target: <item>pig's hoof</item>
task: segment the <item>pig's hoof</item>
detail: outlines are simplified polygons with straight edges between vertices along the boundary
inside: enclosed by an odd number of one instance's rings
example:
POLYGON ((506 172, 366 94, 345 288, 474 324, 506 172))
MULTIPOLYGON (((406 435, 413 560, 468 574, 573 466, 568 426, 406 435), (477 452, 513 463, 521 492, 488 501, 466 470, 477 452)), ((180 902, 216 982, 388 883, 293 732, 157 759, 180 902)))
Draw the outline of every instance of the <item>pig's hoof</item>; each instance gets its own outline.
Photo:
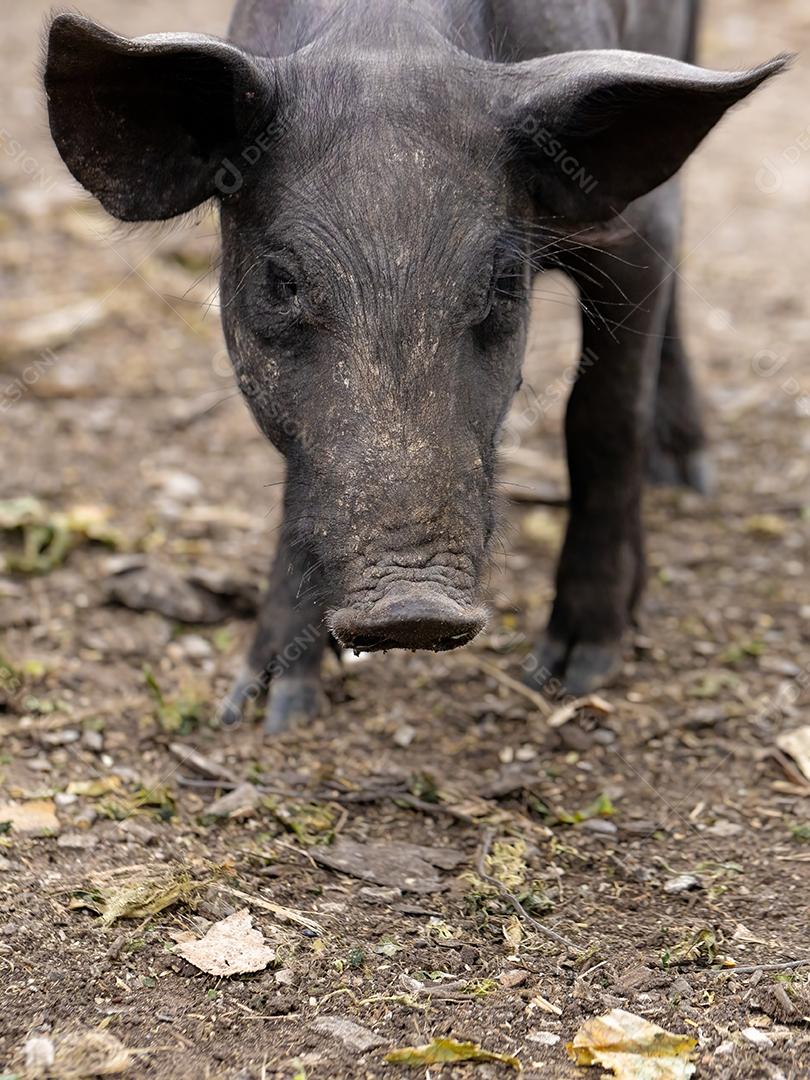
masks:
POLYGON ((324 711, 325 698, 316 675, 281 677, 271 685, 263 726, 264 736, 271 737, 281 733, 294 726, 302 726, 313 720, 324 711))
POLYGON ((622 668, 622 649, 620 643, 596 644, 579 643, 572 649, 561 680, 567 693, 578 697, 610 685, 620 673, 622 668))
POLYGON ((659 447, 654 448, 649 455, 647 471, 650 483, 656 486, 688 487, 702 495, 710 495, 714 488, 714 475, 710 456, 705 449, 677 452, 659 447))
POLYGON ((246 667, 239 674, 225 698, 221 704, 217 714, 217 721, 221 727, 232 727, 238 725, 242 720, 249 703, 253 703, 264 694, 265 690, 260 674, 246 667))
POLYGON ((606 686, 615 680, 622 668, 622 651, 620 643, 592 644, 582 642, 571 647, 564 640, 545 635, 531 656, 531 667, 524 681, 529 686, 555 697, 561 697, 566 695, 581 696, 606 686))

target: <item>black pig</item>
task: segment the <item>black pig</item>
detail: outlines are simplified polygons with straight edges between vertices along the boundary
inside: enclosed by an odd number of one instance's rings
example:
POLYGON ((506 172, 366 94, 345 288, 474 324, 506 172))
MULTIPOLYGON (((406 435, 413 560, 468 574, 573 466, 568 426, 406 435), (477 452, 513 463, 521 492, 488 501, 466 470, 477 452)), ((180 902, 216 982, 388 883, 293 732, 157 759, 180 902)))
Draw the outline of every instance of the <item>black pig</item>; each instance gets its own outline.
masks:
POLYGON ((167 220, 216 197, 220 205, 223 260, 221 289, 224 329, 237 377, 260 428, 288 459, 284 529, 247 667, 227 699, 222 719, 234 722, 248 697, 274 679, 266 726, 274 731, 319 709, 319 663, 328 637, 351 649, 449 649, 468 643, 487 622, 478 590, 493 529, 494 480, 499 429, 520 382, 532 275, 552 265, 569 272, 584 305, 610 317, 583 320, 583 365, 568 402, 566 431, 572 505, 548 630, 534 653, 535 681, 553 675, 577 695, 612 678, 621 660, 621 638, 644 582, 640 500, 644 472, 697 487, 704 485, 703 435, 676 313, 675 266, 680 206, 674 173, 726 111, 785 65, 782 57, 747 72, 723 73, 691 66, 697 5, 678 0, 238 0, 227 39, 172 33, 127 40, 73 13, 56 16, 50 26, 45 78, 52 137, 72 174, 116 217, 126 221, 167 220), (590 246, 585 259, 577 241, 586 229, 590 246))

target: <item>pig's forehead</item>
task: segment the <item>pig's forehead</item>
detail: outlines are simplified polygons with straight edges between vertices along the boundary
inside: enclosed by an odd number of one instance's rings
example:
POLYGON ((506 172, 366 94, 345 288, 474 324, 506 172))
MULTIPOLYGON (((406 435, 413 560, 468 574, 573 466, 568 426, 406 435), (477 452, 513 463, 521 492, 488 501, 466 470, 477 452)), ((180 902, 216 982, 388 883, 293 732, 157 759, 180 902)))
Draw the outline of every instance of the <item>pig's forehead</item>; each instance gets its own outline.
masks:
POLYGON ((434 53, 393 56, 389 54, 342 51, 336 54, 303 50, 278 69, 279 105, 288 142, 305 153, 341 144, 355 154, 410 153, 416 166, 440 159, 468 167, 490 162, 500 137, 495 124, 488 116, 486 87, 480 71, 468 61, 450 62, 434 53))

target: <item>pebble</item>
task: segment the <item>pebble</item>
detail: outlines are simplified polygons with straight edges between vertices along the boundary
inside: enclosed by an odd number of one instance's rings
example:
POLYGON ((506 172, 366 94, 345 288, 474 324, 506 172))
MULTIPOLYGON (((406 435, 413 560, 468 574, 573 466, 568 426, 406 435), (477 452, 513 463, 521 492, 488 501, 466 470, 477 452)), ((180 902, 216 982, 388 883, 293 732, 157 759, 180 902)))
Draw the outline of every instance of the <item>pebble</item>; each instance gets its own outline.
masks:
POLYGON ((664 884, 663 888, 665 892, 671 895, 676 895, 681 893, 698 889, 702 887, 700 880, 696 876, 689 874, 683 874, 670 879, 664 884))
POLYGON ((232 791, 215 800, 207 806, 204 812, 206 817, 215 817, 224 818, 234 816, 244 816, 253 811, 258 804, 261 795, 253 784, 246 782, 241 784, 232 791))
POLYGON ((9 859, 4 855, 0 854, 0 872, 3 872, 11 867, 11 863, 9 859))
POLYGON ((187 658, 200 660, 210 658, 213 651, 210 643, 202 635, 194 634, 189 634, 182 637, 179 641, 187 658))
POLYGON ((746 1041, 756 1046, 763 1048, 768 1048, 774 1045, 772 1040, 764 1032, 757 1028, 749 1027, 741 1030, 741 1035, 746 1041))
POLYGON ((405 748, 411 745, 417 733, 416 729, 411 724, 404 724, 396 730, 393 736, 393 740, 396 745, 405 748))
POLYGON ((79 800, 77 795, 65 792, 61 792, 54 795, 54 803, 57 808, 65 808, 73 805, 79 800))
POLYGON ((81 743, 84 748, 96 753, 102 752, 104 748, 104 740, 101 732, 90 729, 86 729, 83 733, 81 739, 81 743))
POLYGON ((94 848, 99 842, 97 837, 86 832, 81 832, 65 833, 60 835, 57 840, 57 847, 73 850, 86 850, 94 848))
POLYGON ((125 840, 133 840, 141 843, 147 845, 154 843, 158 838, 158 832, 148 826, 131 819, 125 819, 118 827, 118 834, 125 840))
POLYGON ((63 729, 51 731, 45 731, 41 733, 40 740, 44 745, 55 747, 69 745, 76 742, 80 739, 81 735, 78 730, 69 728, 63 728, 63 729))
POLYGON ((618 830, 617 826, 613 822, 600 818, 593 818, 582 822, 582 828, 595 833, 612 836, 617 834, 618 830))
POLYGON ((526 1036, 527 1040, 541 1045, 550 1046, 556 1045, 560 1040, 560 1036, 552 1032, 544 1030, 538 1030, 530 1033, 526 1036))

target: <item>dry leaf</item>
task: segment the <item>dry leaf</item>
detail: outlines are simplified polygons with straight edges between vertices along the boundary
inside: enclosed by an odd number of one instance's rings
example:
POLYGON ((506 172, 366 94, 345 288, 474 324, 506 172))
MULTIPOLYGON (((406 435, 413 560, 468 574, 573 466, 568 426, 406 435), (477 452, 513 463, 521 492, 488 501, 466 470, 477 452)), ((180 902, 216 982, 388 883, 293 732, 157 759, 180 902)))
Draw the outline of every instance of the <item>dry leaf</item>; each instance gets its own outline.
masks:
POLYGON ((610 715, 614 710, 613 706, 599 695, 590 694, 583 697, 576 698, 559 707, 548 719, 548 725, 553 728, 560 727, 572 720, 580 710, 587 708, 604 715, 610 715))
POLYGON ((275 951, 265 944, 261 931, 253 927, 251 913, 245 907, 213 925, 202 939, 177 945, 175 952, 206 973, 219 976, 238 974, 263 970, 275 959, 275 951))
POLYGON ((0 804, 0 828, 8 822, 13 833, 31 837, 43 837, 57 834, 61 826, 56 816, 54 802, 48 799, 37 799, 19 803, 12 802, 0 804))
POLYGON ((418 1067, 455 1062, 496 1062, 508 1065, 518 1071, 523 1070, 518 1058, 485 1050, 476 1044, 469 1042, 461 1042, 448 1038, 439 1038, 426 1045, 397 1049, 387 1054, 385 1060, 389 1063, 418 1067))
POLYGON ((89 1029, 70 1032, 50 1038, 40 1037, 29 1039, 23 1048, 27 1076, 34 1078, 52 1077, 61 1080, 83 1080, 87 1078, 120 1074, 129 1069, 133 1052, 125 1047, 115 1036, 102 1029, 89 1029))
POLYGON ((805 778, 810 782, 810 725, 806 725, 797 729, 781 734, 776 740, 777 747, 794 759, 805 778))
POLYGON ((613 1009, 609 1013, 586 1021, 579 1029, 572 1043, 567 1044, 567 1049, 578 1065, 601 1065, 613 1071, 618 1080, 686 1080, 694 1074, 696 1066, 689 1061, 698 1041, 687 1036, 670 1033, 642 1018, 621 1009, 613 1009))
POLYGON ((143 918, 156 914, 177 902, 190 902, 207 883, 193 881, 182 866, 164 866, 152 867, 137 865, 119 868, 98 876, 92 883, 92 887, 83 891, 69 903, 71 908, 88 908, 100 914, 103 922, 108 925, 120 918, 143 918))
POLYGON ((121 777, 117 775, 110 775, 96 779, 71 782, 67 788, 67 794, 95 798, 108 794, 119 789, 122 785, 121 777))

